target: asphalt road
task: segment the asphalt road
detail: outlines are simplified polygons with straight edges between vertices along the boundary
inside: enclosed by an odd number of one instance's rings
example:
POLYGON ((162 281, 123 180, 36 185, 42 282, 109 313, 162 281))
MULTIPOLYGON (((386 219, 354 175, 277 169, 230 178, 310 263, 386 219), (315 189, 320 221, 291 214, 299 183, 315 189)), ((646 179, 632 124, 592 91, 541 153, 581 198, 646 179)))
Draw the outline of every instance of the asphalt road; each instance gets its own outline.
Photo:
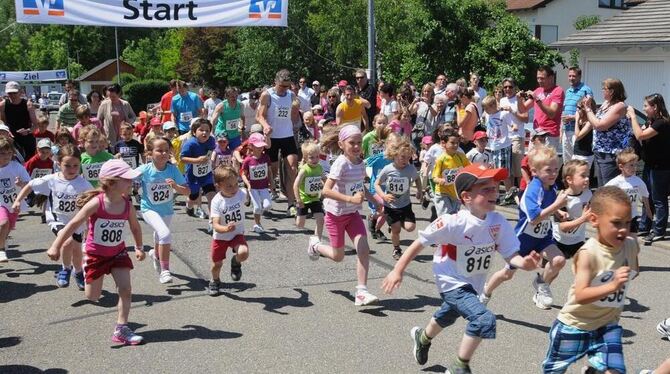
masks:
MULTIPOLYGON (((408 269, 402 288, 392 296, 382 295, 379 286, 393 264, 390 243, 372 243, 369 289, 382 298, 378 306, 358 308, 352 304, 355 281, 355 255, 351 251, 339 265, 323 258, 313 263, 306 254, 309 231, 296 229, 290 220, 282 218, 286 203, 276 203, 272 219, 263 219, 268 234, 247 233, 251 257, 243 266, 243 280, 230 282, 228 262, 223 268, 224 294, 212 298, 203 291, 209 274, 210 237, 204 231, 207 222, 186 216, 180 205, 173 223, 174 250, 171 266, 176 278, 173 284, 161 285, 149 261, 136 263, 132 272, 133 302, 130 316, 131 326, 145 338, 146 345, 122 348, 109 340, 116 317, 116 298, 111 279, 106 279, 104 295, 98 304, 87 302, 73 284, 68 289, 56 289, 54 275, 59 265, 49 261, 44 252, 54 238, 37 215, 23 215, 9 242, 9 263, 0 265, 0 373, 67 372, 79 373, 192 372, 260 373, 273 372, 298 373, 392 373, 443 372, 446 364, 452 361, 465 328, 462 319, 434 339, 427 364, 422 367, 414 363, 409 332, 414 325, 424 326, 441 302, 431 276, 432 249, 427 248, 408 269)), ((513 281, 500 287, 488 306, 498 317, 497 339, 483 342, 470 366, 478 373, 538 373, 547 348, 549 328, 561 306, 543 312, 532 305, 531 273, 519 272, 513 281)), ((642 248, 642 275, 634 282, 620 323, 625 327, 624 347, 629 373, 651 367, 670 355, 670 343, 659 338, 654 325, 670 315, 668 296, 669 251, 665 242, 660 246, 642 248)), ((564 303, 573 276, 565 270, 552 286, 556 304, 564 303)), ((420 227, 426 227, 428 212, 415 205, 420 227)), ((403 248, 416 237, 416 233, 403 233, 403 248)), ((151 232, 142 222, 145 244, 150 242, 151 232)), ((501 208, 512 219, 514 209, 501 208)), ((503 265, 502 259, 496 258, 495 269, 503 265)), ((579 372, 580 364, 569 371, 579 372)), ((252 225, 248 214, 247 229, 252 225)))

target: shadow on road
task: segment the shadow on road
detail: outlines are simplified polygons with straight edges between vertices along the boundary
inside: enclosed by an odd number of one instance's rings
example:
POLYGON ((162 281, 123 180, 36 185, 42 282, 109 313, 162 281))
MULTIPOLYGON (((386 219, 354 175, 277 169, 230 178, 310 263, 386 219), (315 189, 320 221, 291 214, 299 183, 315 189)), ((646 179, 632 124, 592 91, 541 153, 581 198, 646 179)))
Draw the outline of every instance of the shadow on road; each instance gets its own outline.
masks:
POLYGON ((0 348, 6 348, 10 347, 15 346, 21 343, 22 341, 21 337, 18 337, 14 336, 12 337, 8 337, 0 338, 0 348))
MULTIPOLYGON (((87 299, 83 299, 76 302, 71 305, 73 307, 80 307, 86 305, 93 305, 106 308, 116 307, 118 300, 118 296, 116 293, 112 293, 106 290, 103 290, 100 298, 96 303, 87 299)), ((166 302, 173 299, 171 296, 159 295, 132 294, 131 303, 144 302, 146 306, 150 306, 156 303, 166 302)))
POLYGON ((505 317, 503 314, 497 314, 496 316, 497 320, 504 321, 513 324, 538 330, 546 334, 548 334, 550 330, 550 326, 540 325, 529 322, 518 320, 513 319, 505 317))
POLYGON ((443 373, 445 372, 447 368, 441 365, 435 365, 425 368, 422 369, 423 372, 428 372, 443 373))
MULTIPOLYGON (((185 325, 178 329, 164 329, 144 331, 136 331, 147 325, 133 323, 129 323, 129 327, 144 338, 144 343, 148 344, 166 342, 181 342, 196 339, 206 340, 233 339, 243 336, 241 333, 218 330, 212 330, 203 326, 193 325, 185 325)), ((111 348, 116 349, 124 347, 124 345, 116 345, 111 348)))
POLYGON ((263 310, 282 315, 288 315, 288 312, 283 312, 278 310, 287 307, 303 308, 315 305, 307 299, 309 295, 306 291, 298 288, 292 289, 300 294, 299 298, 279 297, 243 297, 227 292, 221 292, 221 294, 233 300, 242 302, 263 304, 264 306, 263 310))
POLYGON ((7 374, 61 374, 67 374, 68 372, 67 370, 58 368, 52 368, 44 370, 44 371, 35 367, 26 365, 0 365, 0 373, 7 374))
POLYGON ((38 286, 37 284, 29 283, 19 283, 4 281, 0 281, 0 289, 3 290, 0 294, 0 303, 5 303, 30 297, 38 293, 50 291, 57 289, 58 287, 54 285, 38 286))
MULTIPOLYGON (((419 313, 425 311, 425 307, 429 306, 436 307, 441 305, 442 303, 441 299, 422 295, 415 295, 415 298, 411 299, 385 299, 381 300, 376 304, 360 310, 359 312, 378 317, 386 317, 389 315, 385 312, 402 312, 419 313)), ((354 296, 349 291, 337 290, 331 290, 330 292, 344 297, 352 302, 354 301, 354 296)))
POLYGON ((17 278, 23 275, 36 275, 43 274, 49 272, 56 272, 61 270, 62 266, 56 263, 50 264, 44 264, 37 262, 28 260, 21 258, 13 258, 12 262, 18 265, 19 262, 32 267, 27 268, 17 269, 13 272, 9 272, 5 275, 10 278, 17 278))
POLYGON ((639 267, 639 271, 640 273, 647 272, 670 272, 670 267, 663 267, 645 266, 641 266, 639 267))

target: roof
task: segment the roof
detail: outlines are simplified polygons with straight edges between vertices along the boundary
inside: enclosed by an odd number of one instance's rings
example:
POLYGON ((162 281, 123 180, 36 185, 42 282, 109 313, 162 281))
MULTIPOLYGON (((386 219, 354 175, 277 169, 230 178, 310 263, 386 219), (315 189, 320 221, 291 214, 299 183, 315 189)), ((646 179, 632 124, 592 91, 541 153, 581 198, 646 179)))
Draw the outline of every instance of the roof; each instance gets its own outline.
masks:
MULTIPOLYGON (((82 81, 86 80, 97 73, 102 71, 102 70, 111 65, 116 65, 116 59, 109 59, 94 67, 75 79, 77 81, 82 81)), ((135 69, 132 66, 120 59, 120 63, 123 73, 126 68, 135 69)))
POLYGON ((508 11, 513 11, 530 10, 545 6, 545 5, 553 0, 506 0, 507 8, 508 11))
POLYGON ((670 46, 670 5, 670 0, 648 0, 639 4, 597 24, 568 36, 553 43, 549 46, 562 48, 567 47, 629 47, 642 46, 647 47, 670 46))

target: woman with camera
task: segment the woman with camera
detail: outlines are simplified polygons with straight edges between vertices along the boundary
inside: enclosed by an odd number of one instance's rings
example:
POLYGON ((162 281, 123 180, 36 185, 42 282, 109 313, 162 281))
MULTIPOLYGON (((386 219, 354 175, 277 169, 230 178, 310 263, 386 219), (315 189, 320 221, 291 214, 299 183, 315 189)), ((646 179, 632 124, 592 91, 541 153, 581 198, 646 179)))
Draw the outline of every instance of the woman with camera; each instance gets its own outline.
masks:
POLYGON ((642 160, 644 161, 643 178, 649 189, 653 204, 652 209, 654 213, 653 226, 651 222, 651 217, 647 217, 644 211, 640 221, 639 233, 650 231, 644 240, 644 245, 649 245, 654 241, 663 239, 666 231, 668 219, 668 197, 670 193, 670 158, 665 154, 670 146, 670 117, 663 98, 660 94, 652 94, 644 98, 643 109, 648 119, 646 128, 642 129, 636 117, 635 110, 632 106, 628 106, 627 115, 632 124, 632 129, 636 139, 641 143, 642 160))
POLYGON ((428 135, 432 134, 435 128, 433 121, 438 111, 433 107, 434 85, 433 83, 427 83, 422 88, 421 96, 415 98, 409 108, 410 113, 416 117, 412 132, 412 139, 416 150, 419 150, 421 141, 424 135, 428 135))

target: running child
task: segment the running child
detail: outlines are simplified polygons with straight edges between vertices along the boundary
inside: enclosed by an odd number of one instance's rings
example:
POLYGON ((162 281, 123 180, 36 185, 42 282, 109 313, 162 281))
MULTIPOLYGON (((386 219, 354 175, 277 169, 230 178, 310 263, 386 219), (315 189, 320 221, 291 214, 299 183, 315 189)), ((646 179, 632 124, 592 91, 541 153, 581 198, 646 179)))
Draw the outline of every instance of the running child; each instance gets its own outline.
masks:
POLYGON ((592 194, 589 188, 589 173, 590 171, 588 162, 574 159, 563 164, 563 177, 566 187, 567 199, 566 206, 560 209, 567 213, 567 220, 561 222, 552 217, 552 229, 554 242, 564 255, 566 259, 572 258, 576 252, 581 248, 585 241, 586 229, 586 223, 589 219, 591 211, 589 204, 592 194))
POLYGON ((133 169, 146 162, 144 149, 144 145, 133 138, 133 129, 131 125, 125 122, 120 125, 120 139, 114 146, 114 154, 116 158, 120 158, 129 165, 133 169))
POLYGON ((639 272, 638 259, 639 247, 636 240, 628 236, 631 222, 631 203, 627 194, 616 186, 604 186, 595 192, 591 201, 590 221, 598 235, 589 239, 575 255, 572 267, 575 277, 574 282, 570 288, 567 300, 560 312, 549 333, 549 348, 542 366, 544 373, 565 373, 570 365, 587 355, 590 367, 585 372, 626 373, 622 344, 623 329, 619 323, 620 315, 624 307, 630 280, 634 279, 639 272))
MULTIPOLYGON (((491 152, 492 156, 491 162, 494 167, 501 168, 511 169, 512 165, 512 140, 510 134, 511 129, 513 125, 513 113, 506 111, 499 110, 498 104, 494 96, 489 96, 482 98, 482 107, 486 113, 486 133, 489 140, 488 148, 491 152)), ((502 199, 502 203, 509 204, 514 202, 514 196, 517 190, 513 186, 511 177, 503 181, 506 193, 502 199)))
POLYGON ((393 161, 382 169, 374 183, 376 194, 383 198, 384 210, 386 221, 390 227, 393 250, 392 256, 396 261, 403 255, 400 246, 400 233, 401 229, 411 233, 416 227, 416 218, 412 208, 410 197, 410 185, 415 181, 417 190, 416 197, 420 202, 422 198, 422 187, 417 170, 410 161, 414 153, 413 147, 408 138, 404 137, 386 143, 385 158, 393 161))
MULTIPOLYGON (((210 122, 206 119, 198 118, 193 121, 190 128, 191 137, 183 143, 180 158, 183 163, 186 164, 186 178, 189 184, 190 192, 186 205, 187 214, 191 216, 196 216, 194 208, 200 197, 202 192, 208 200, 208 209, 211 209, 211 200, 215 194, 215 188, 213 182, 211 156, 215 148, 215 139, 211 136, 212 126, 210 122)), ((207 214, 203 212, 198 205, 198 217, 202 219, 208 219, 207 214)), ((208 232, 212 233, 210 220, 208 232)))
MULTIPOLYGON (((541 309, 550 309, 553 303, 553 299, 550 287, 551 282, 556 278, 566 262, 565 257, 553 241, 550 217, 555 214, 561 215, 559 221, 565 220, 566 213, 558 210, 566 205, 567 194, 564 190, 558 194, 555 185, 559 170, 558 157, 555 150, 551 147, 539 147, 530 151, 528 155, 533 178, 522 196, 519 208, 519 219, 514 231, 520 242, 520 248, 519 252, 523 257, 535 251, 548 259, 547 263, 544 267, 542 276, 538 273, 532 282, 535 292, 532 299, 535 305, 541 309)), ((507 264, 504 268, 493 274, 489 280, 481 296, 482 302, 487 304, 494 290, 505 281, 511 280, 515 273, 515 267, 507 264)))
POLYGON ((41 116, 36 119, 38 120, 37 125, 37 129, 32 133, 38 143, 40 139, 46 138, 53 142, 55 141, 55 136, 52 132, 47 129, 49 125, 49 118, 41 116))
POLYGON ((380 113, 375 116, 373 120, 373 131, 366 133, 363 137, 362 150, 363 154, 363 158, 366 159, 371 156, 385 152, 384 151, 383 143, 381 147, 378 144, 379 136, 378 129, 388 126, 388 120, 385 115, 380 113))
POLYGON ((247 140, 249 148, 249 153, 245 158, 242 164, 241 171, 241 175, 253 205, 254 225, 252 230, 257 233, 263 233, 265 231, 261 224, 261 214, 270 210, 272 206, 272 200, 268 189, 270 188, 270 181, 273 180, 272 171, 270 167, 271 162, 269 157, 264 151, 267 145, 265 138, 262 134, 254 133, 247 140))
MULTIPOLYGON (((636 175, 637 163, 639 159, 631 147, 620 152, 617 156, 617 164, 621 174, 610 180, 606 185, 619 187, 627 193, 631 202, 632 221, 630 231, 635 237, 638 231, 640 215, 638 206, 641 202, 648 218, 653 216, 649 200, 649 193, 646 185, 643 180, 636 175)), ((654 235, 651 235, 644 238, 644 245, 651 245, 654 235)))
MULTIPOLYGON (((92 188, 91 184, 80 175, 80 150, 72 144, 66 144, 60 148, 57 155, 59 172, 32 179, 19 193, 13 205, 13 212, 18 213, 20 209, 20 202, 31 192, 48 197, 46 208, 46 222, 55 236, 72 220, 76 213, 76 201, 79 196, 92 188)), ((73 269, 76 285, 80 290, 84 290, 85 283, 84 278, 81 246, 83 241, 84 224, 74 228, 72 235, 66 239, 61 248, 62 269, 57 274, 57 286, 63 288, 69 286, 73 269)))
POLYGON ((242 276, 241 263, 247 260, 249 252, 248 246, 244 236, 244 221, 245 213, 244 208, 247 192, 239 188, 238 181, 238 173, 232 167, 221 166, 214 169, 214 180, 218 192, 213 199, 212 206, 212 216, 214 229, 211 250, 211 258, 212 262, 211 273, 212 277, 208 285, 208 293, 212 296, 218 295, 220 286, 220 271, 228 249, 231 248, 234 254, 231 259, 231 279, 238 282, 242 276))
POLYGON ((359 127, 355 125, 347 125, 340 129, 338 137, 338 146, 344 151, 333 163, 322 193, 324 197, 324 206, 326 213, 325 224, 330 240, 330 245, 322 244, 317 236, 312 236, 309 240, 308 254, 311 260, 318 260, 320 254, 336 262, 341 262, 344 258, 344 237, 346 232, 352 241, 357 252, 357 282, 355 297, 355 306, 363 306, 378 303, 378 298, 369 292, 367 288, 369 261, 369 247, 364 223, 359 212, 362 208, 362 204, 365 197, 372 201, 373 197, 364 187, 365 165, 361 157, 361 151, 362 135, 359 127))
POLYGON ((433 139, 431 135, 427 135, 422 138, 420 146, 421 150, 419 154, 419 160, 421 164, 419 172, 420 177, 421 181, 424 191, 421 204, 423 209, 427 209, 428 206, 432 197, 431 189, 429 184, 430 174, 432 174, 432 168, 429 172, 425 159, 425 157, 429 148, 433 145, 433 139))
POLYGON ((55 167, 58 168, 58 159, 59 149, 67 144, 71 144, 76 146, 76 142, 67 128, 63 128, 56 132, 55 137, 55 141, 52 145, 52 153, 54 156, 53 160, 56 162, 55 167))
POLYGON ((114 158, 112 154, 108 152, 101 146, 101 142, 103 139, 103 134, 91 124, 80 131, 80 141, 83 143, 84 151, 81 156, 81 167, 83 177, 94 187, 98 187, 99 176, 100 170, 103 164, 107 161, 114 158))
POLYGON ((233 157, 233 152, 229 147, 229 143, 227 137, 225 133, 222 133, 216 136, 216 147, 211 157, 212 164, 214 169, 215 169, 220 165, 231 167, 235 169, 239 168, 235 164, 235 160, 233 157))
POLYGON ((499 183, 509 175, 506 169, 490 169, 480 164, 472 164, 462 169, 455 177, 454 183, 464 208, 453 215, 442 215, 427 228, 419 232, 419 238, 413 242, 383 281, 382 286, 385 293, 390 294, 401 286, 404 271, 425 246, 434 244, 439 246, 433 255, 433 271, 438 290, 444 302, 425 328, 413 327, 410 333, 414 343, 414 358, 419 365, 426 364, 432 340, 445 328, 453 324, 459 315, 468 321, 454 364, 448 367, 448 373, 470 373, 470 362, 482 339, 493 339, 496 335, 496 316, 479 301, 478 296, 482 291, 494 252, 498 252, 507 262, 515 267, 530 271, 536 268, 541 257, 533 252, 524 258, 518 253, 519 241, 514 235, 512 228, 503 215, 495 212, 499 183))
POLYGON ((169 163, 171 151, 171 144, 166 137, 155 137, 147 143, 147 152, 151 162, 142 165, 135 170, 142 174, 140 178, 142 190, 140 208, 143 220, 154 229, 154 249, 148 251, 154 268, 158 274, 159 282, 163 284, 172 282, 172 277, 169 266, 172 236, 170 227, 174 212, 174 197, 173 190, 180 194, 189 196, 191 192, 184 177, 174 164, 169 163))
POLYGON ((88 106, 82 105, 77 108, 75 112, 76 117, 78 121, 72 129, 71 132, 72 136, 76 139, 79 139, 80 135, 80 131, 85 127, 93 124, 104 136, 105 132, 104 127, 99 119, 95 117, 91 117, 91 113, 88 106))
POLYGON ((492 165, 493 156, 490 150, 486 149, 488 145, 488 137, 485 131, 477 131, 474 133, 473 140, 476 147, 472 149, 465 155, 471 163, 478 163, 486 165, 492 165))
POLYGON ((307 214, 311 212, 316 222, 315 235, 320 241, 322 238, 324 219, 324 212, 321 197, 324 182, 323 169, 319 162, 320 148, 318 144, 314 142, 307 141, 302 144, 301 149, 303 157, 302 165, 299 167, 297 176, 293 187, 297 205, 296 226, 300 228, 304 228, 306 218, 307 214))
POLYGON ((4 137, 0 137, 0 262, 7 262, 8 258, 6 252, 6 241, 10 231, 14 228, 20 212, 12 208, 15 201, 19 202, 19 211, 22 209, 28 209, 24 201, 17 199, 18 190, 24 186, 30 181, 30 177, 23 165, 13 159, 15 153, 15 149, 8 139, 4 137))
POLYGON ((440 135, 440 143, 443 148, 444 152, 436 159, 434 168, 432 172, 432 179, 435 184, 434 202, 436 209, 438 215, 449 214, 455 214, 460 208, 460 201, 456 193, 454 182, 457 173, 464 167, 471 164, 465 155, 459 151, 460 137, 457 130, 450 128, 445 128, 440 135))
MULTIPOLYGON (((377 178, 382 169, 393 161, 385 156, 384 150, 388 143, 400 138, 400 135, 394 134, 389 126, 380 126, 374 131, 376 135, 375 141, 372 145, 372 154, 368 158, 364 159, 366 167, 369 168, 369 175, 370 179, 368 192, 374 197, 374 200, 368 200, 368 205, 370 210, 370 214, 368 218, 368 228, 374 240, 385 241, 388 239, 381 229, 386 221, 383 202, 381 195, 377 195, 375 184, 377 178), (379 148, 382 152, 376 152, 379 148)), ((383 184, 382 189, 387 188, 383 184)))
MULTIPOLYGON (((46 176, 54 172, 54 162, 52 159, 52 142, 47 138, 42 138, 37 143, 37 153, 30 158, 24 165, 29 175, 34 179, 46 176)), ((27 197, 27 202, 29 206, 42 205, 42 213, 41 217, 42 223, 46 223, 46 219, 45 212, 46 206, 42 204, 44 201, 36 201, 34 193, 30 193, 27 197)))
POLYGON ((127 325, 131 302, 131 285, 130 274, 133 264, 128 254, 124 240, 124 233, 127 224, 132 232, 135 244, 134 250, 137 260, 142 261, 145 257, 143 250, 141 227, 136 217, 136 212, 128 196, 132 181, 139 176, 139 172, 132 170, 123 160, 113 159, 104 163, 99 170, 99 188, 78 196, 76 206, 79 210, 72 220, 61 230, 46 254, 56 262, 64 244, 82 224, 88 221, 88 234, 85 246, 85 294, 88 299, 95 302, 99 299, 102 290, 104 275, 111 274, 114 280, 119 297, 117 321, 112 338, 113 342, 134 345, 142 343, 143 338, 132 331, 127 325))

